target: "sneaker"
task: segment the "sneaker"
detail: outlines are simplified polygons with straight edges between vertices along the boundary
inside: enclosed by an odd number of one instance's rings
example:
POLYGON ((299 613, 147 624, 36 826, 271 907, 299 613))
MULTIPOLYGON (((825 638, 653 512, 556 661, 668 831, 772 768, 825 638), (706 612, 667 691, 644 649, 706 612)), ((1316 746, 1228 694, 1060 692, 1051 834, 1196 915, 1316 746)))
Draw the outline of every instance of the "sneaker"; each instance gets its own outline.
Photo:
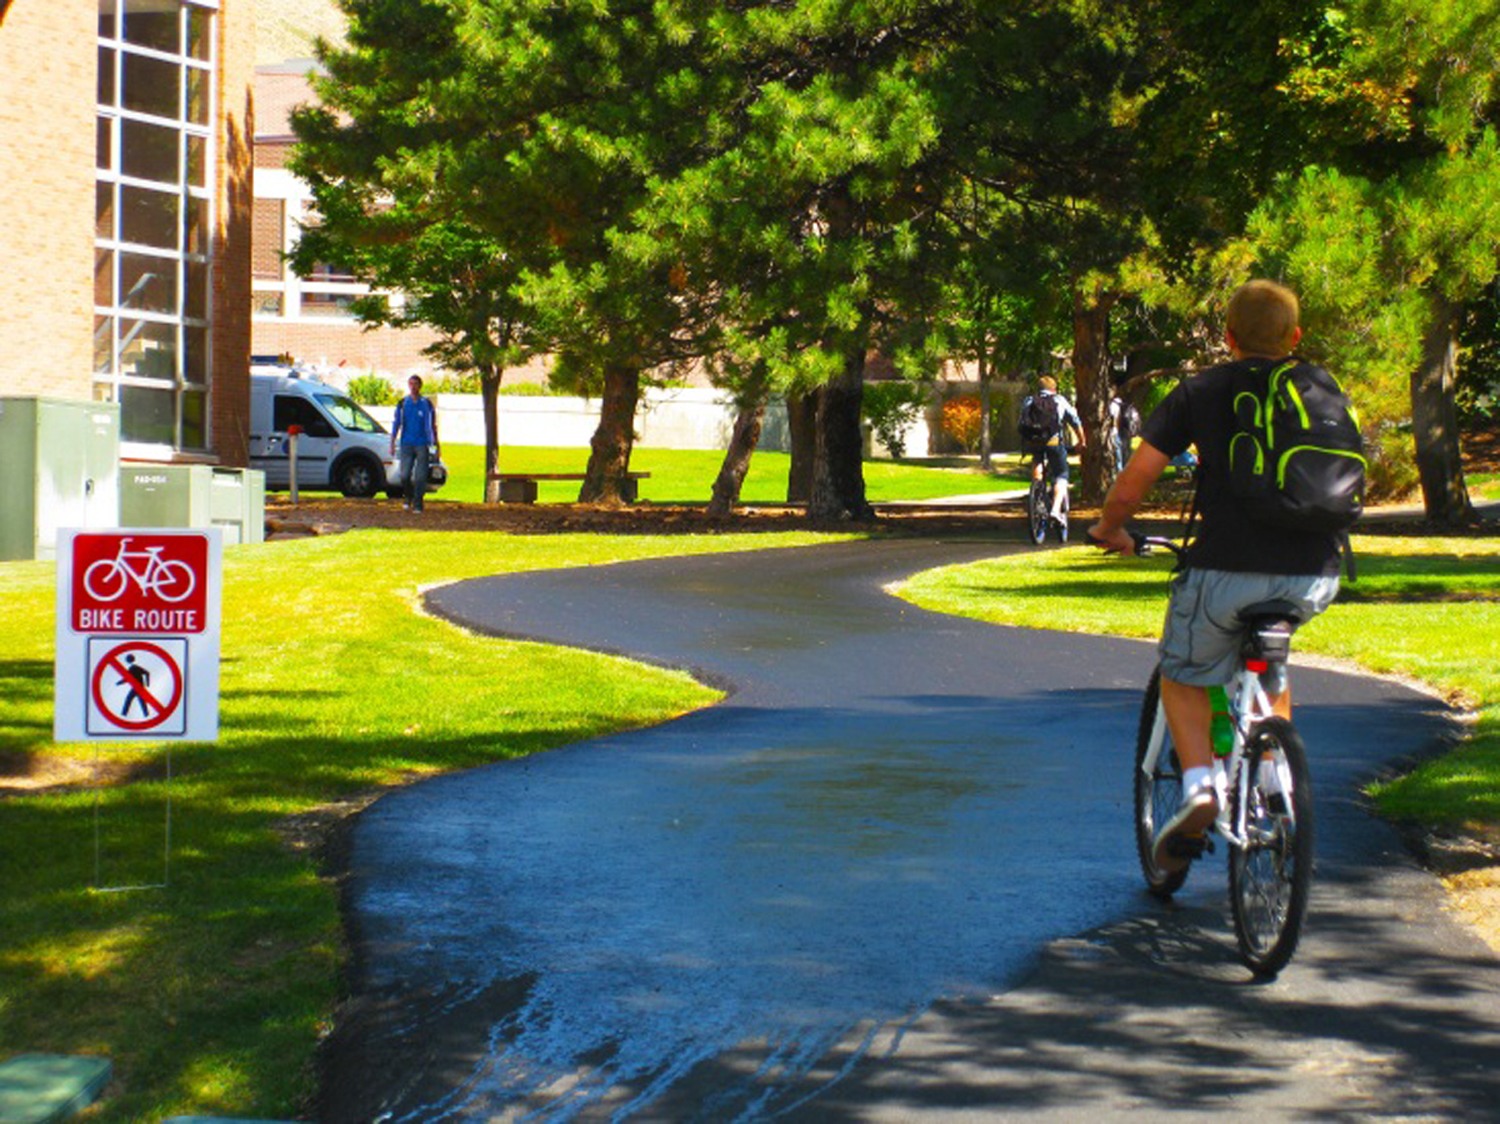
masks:
POLYGON ((1153 862, 1160 871, 1170 874, 1182 870, 1202 853, 1206 829, 1214 823, 1218 809, 1214 791, 1209 787, 1201 787, 1186 796, 1176 815, 1169 821, 1157 836, 1153 849, 1153 862))

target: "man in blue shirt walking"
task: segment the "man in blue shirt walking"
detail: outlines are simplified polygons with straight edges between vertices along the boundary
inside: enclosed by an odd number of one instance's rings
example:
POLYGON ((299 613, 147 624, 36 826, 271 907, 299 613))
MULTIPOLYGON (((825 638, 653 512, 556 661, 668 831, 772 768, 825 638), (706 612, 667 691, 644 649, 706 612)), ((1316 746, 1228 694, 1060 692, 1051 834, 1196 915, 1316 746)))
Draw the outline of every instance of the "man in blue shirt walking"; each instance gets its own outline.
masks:
POLYGON ((406 509, 417 512, 424 511, 423 498, 427 487, 431 454, 440 455, 435 408, 431 401, 422 397, 423 379, 414 374, 408 381, 409 393, 396 407, 391 439, 391 454, 395 454, 399 441, 401 478, 406 487, 406 509))

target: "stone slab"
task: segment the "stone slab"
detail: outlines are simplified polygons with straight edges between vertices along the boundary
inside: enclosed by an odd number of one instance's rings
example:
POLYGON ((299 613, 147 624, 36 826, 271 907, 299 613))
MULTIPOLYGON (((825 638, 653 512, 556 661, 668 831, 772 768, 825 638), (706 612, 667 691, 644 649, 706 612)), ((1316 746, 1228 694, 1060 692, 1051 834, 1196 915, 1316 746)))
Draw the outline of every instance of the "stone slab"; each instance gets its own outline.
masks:
POLYGON ((113 1065, 108 1059, 99 1057, 40 1054, 27 1054, 14 1057, 0 1064, 0 1124, 48 1124, 65 1119, 93 1103, 110 1080, 113 1065))

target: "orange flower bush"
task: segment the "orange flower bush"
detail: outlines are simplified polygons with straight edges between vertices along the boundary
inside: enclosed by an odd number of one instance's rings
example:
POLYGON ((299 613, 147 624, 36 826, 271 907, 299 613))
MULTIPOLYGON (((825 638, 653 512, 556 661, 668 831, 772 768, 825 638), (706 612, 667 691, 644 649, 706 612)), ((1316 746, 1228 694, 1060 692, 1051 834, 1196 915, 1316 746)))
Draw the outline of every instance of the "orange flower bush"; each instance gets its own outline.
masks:
POLYGON ((977 396, 960 396, 949 399, 943 406, 941 421, 942 431, 959 444, 967 452, 973 452, 977 450, 981 429, 981 406, 977 396))

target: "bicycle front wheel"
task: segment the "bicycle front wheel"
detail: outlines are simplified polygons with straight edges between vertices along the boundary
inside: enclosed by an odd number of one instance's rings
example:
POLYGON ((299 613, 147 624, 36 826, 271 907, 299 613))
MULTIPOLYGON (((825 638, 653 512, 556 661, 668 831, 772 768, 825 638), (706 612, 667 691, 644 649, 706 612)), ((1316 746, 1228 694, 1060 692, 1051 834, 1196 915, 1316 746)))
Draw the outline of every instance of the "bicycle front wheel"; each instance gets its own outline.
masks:
POLYGON ((162 562, 153 576, 151 583, 156 595, 165 601, 175 603, 183 600, 193 593, 196 583, 196 577, 192 568, 182 561, 168 559, 162 562))
POLYGON ((1244 845, 1231 845, 1229 857, 1230 897, 1236 935, 1242 961, 1258 976, 1273 977, 1288 963, 1296 949, 1307 904, 1312 873, 1314 836, 1311 783, 1304 744, 1291 722, 1275 716, 1258 724, 1252 732, 1242 768, 1250 771, 1244 845))
POLYGON ((1030 537, 1034 544, 1040 545, 1045 539, 1049 514, 1049 499, 1044 479, 1032 482, 1028 496, 1027 503, 1030 537))
POLYGON ((1156 835, 1164 824, 1176 814, 1182 800, 1182 775, 1180 763, 1164 720, 1160 724, 1161 747, 1149 773, 1144 766, 1150 752, 1160 710, 1160 668, 1152 673, 1144 697, 1139 720, 1137 744, 1133 767, 1134 814, 1137 851, 1142 871, 1149 891, 1159 897, 1168 898, 1185 882, 1188 867, 1167 873, 1157 866, 1154 857, 1156 835))

